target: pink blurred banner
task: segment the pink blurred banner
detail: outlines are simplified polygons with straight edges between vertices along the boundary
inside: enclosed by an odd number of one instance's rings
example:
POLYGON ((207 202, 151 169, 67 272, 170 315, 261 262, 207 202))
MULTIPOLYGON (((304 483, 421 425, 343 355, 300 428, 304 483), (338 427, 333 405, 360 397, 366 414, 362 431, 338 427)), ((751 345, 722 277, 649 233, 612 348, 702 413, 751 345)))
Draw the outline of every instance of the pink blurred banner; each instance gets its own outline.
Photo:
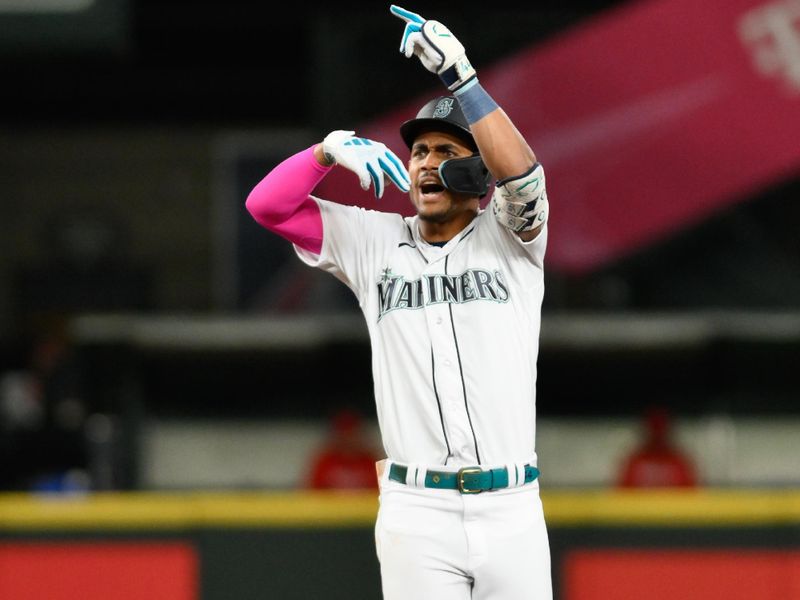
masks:
MULTIPOLYGON (((557 271, 578 274, 592 270, 689 226, 775 182, 800 173, 800 0, 653 0, 627 4, 535 47, 478 71, 483 84, 519 127, 546 168, 551 209, 548 264, 557 271)), ((413 214, 408 198, 391 187, 380 202, 360 190, 353 175, 337 173, 325 181, 317 193, 323 197, 389 211, 413 214)), ((437 87, 431 93, 356 129, 359 135, 380 139, 405 159, 408 155, 397 128, 429 98, 442 93, 437 87)), ((478 26, 470 32, 456 32, 469 46, 469 36, 481 35, 478 26)))

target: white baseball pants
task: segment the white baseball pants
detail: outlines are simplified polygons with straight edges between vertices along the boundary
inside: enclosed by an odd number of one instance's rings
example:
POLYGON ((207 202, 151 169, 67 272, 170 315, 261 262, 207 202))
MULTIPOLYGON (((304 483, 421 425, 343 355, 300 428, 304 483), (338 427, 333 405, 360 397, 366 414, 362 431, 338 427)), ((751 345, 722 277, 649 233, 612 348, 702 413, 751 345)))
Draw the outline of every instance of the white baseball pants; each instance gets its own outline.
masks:
POLYGON ((376 524, 376 548, 381 567, 382 587, 385 600, 552 600, 551 568, 549 546, 537 480, 522 487, 474 494, 462 494, 455 490, 421 489, 389 480, 385 471, 381 477, 380 507, 376 524))

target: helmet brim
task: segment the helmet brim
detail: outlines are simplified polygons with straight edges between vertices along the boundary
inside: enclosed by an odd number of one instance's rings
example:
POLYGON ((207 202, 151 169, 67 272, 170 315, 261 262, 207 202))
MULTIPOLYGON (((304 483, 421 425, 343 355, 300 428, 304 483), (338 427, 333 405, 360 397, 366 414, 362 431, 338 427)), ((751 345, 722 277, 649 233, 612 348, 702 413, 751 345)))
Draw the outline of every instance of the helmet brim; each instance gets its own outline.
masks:
POLYGON ((400 133, 403 140, 409 149, 411 149, 417 137, 424 133, 435 132, 442 132, 450 134, 456 137, 474 152, 478 151, 475 141, 470 131, 450 122, 440 118, 416 118, 403 123, 400 128, 400 133))

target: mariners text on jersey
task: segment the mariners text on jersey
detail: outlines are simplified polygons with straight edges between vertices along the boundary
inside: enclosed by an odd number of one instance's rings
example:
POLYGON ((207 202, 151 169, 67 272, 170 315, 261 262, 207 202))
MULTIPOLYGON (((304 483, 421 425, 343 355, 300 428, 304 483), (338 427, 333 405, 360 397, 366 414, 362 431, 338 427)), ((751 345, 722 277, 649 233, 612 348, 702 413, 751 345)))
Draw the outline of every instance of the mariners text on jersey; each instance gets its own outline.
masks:
POLYGON ((402 464, 455 467, 479 465, 536 464, 535 442, 536 384, 540 313, 544 289, 543 266, 547 232, 546 225, 534 241, 525 242, 500 224, 488 210, 481 211, 472 222, 443 246, 430 245, 421 237, 418 216, 408 217, 317 199, 324 226, 323 246, 318 254, 296 247, 299 258, 340 278, 355 294, 369 330, 376 411, 387 458, 402 464))
POLYGON ((404 277, 393 275, 390 267, 383 268, 381 279, 377 282, 379 307, 377 320, 380 321, 387 313, 397 309, 417 309, 437 303, 452 303, 459 304, 479 300, 485 300, 503 303, 509 300, 509 290, 502 272, 483 269, 469 269, 459 275, 425 275, 419 279, 406 281, 404 277))

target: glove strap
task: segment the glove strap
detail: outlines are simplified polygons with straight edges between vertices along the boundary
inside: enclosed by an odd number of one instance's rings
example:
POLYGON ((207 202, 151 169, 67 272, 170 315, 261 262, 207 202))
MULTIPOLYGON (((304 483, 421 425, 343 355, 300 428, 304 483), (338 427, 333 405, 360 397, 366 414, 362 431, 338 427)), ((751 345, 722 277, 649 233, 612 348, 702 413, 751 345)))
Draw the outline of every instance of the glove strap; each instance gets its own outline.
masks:
POLYGON ((440 78, 448 89, 454 92, 476 77, 476 72, 465 55, 458 58, 453 65, 439 73, 440 78))

